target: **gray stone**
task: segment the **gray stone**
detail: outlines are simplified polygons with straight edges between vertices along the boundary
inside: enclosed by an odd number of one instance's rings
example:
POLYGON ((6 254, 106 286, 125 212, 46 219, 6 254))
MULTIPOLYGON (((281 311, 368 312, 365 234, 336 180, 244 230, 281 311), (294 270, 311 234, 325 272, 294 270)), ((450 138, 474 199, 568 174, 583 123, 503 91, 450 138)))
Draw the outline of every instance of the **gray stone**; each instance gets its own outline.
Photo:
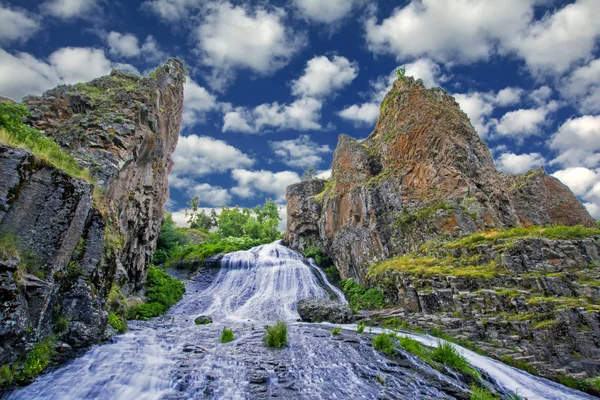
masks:
POLYGON ((348 323, 353 321, 353 317, 351 309, 346 305, 341 304, 328 299, 316 298, 307 298, 299 301, 297 305, 298 312, 302 320, 306 322, 320 322, 327 321, 333 323, 348 323))

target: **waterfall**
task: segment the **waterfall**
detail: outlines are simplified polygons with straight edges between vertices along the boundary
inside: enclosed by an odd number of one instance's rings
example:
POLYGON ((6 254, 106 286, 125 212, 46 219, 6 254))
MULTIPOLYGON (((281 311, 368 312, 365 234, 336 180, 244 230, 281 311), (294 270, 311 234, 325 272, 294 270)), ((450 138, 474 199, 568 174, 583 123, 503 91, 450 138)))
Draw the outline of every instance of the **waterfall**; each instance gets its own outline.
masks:
MULTIPOLYGON (((370 336, 352 333, 357 328, 353 324, 341 326, 345 332, 337 338, 331 335, 332 324, 298 324, 297 301, 309 297, 337 297, 340 302, 346 302, 341 291, 330 284, 322 271, 298 254, 276 242, 248 250, 227 254, 221 259, 221 269, 207 270, 186 282, 186 295, 164 316, 148 321, 131 321, 129 332, 114 337, 111 342, 94 346, 82 356, 55 370, 40 377, 30 385, 8 394, 9 399, 265 399, 273 397, 300 399, 358 399, 393 398, 414 400, 427 398, 444 399, 454 398, 450 393, 463 393, 467 388, 465 383, 443 374, 407 354, 411 362, 394 362, 370 347, 370 336), (263 343, 264 326, 283 319, 289 326, 289 345, 281 350, 266 349, 263 343), (235 334, 234 342, 222 344, 219 339, 223 326, 232 329, 235 334), (198 315, 211 315, 214 324, 198 326, 193 321, 198 315)), ((532 375, 456 346, 471 364, 486 372, 499 388, 515 392, 530 399, 589 399, 593 397, 532 375)), ((436 346, 439 339, 425 335, 402 333, 430 346, 436 346)), ((372 328, 372 333, 384 332, 381 328, 372 328)))

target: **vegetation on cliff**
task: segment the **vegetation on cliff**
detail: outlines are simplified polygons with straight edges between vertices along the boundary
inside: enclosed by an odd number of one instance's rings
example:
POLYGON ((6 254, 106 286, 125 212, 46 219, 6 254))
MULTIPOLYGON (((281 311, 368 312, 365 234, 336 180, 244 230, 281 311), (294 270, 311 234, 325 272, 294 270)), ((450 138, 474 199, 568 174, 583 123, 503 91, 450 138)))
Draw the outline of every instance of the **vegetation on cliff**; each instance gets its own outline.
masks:
POLYGON ((173 305, 181 299, 185 291, 185 287, 182 282, 168 275, 167 273, 155 266, 150 266, 148 271, 147 286, 147 303, 131 307, 126 314, 129 319, 138 319, 145 320, 159 315, 165 312, 173 305))
POLYGON ((47 368, 55 353, 56 342, 56 338, 52 336, 48 336, 35 344, 32 349, 16 362, 11 365, 4 365, 0 367, 0 386, 9 386, 14 383, 24 383, 32 380, 43 372, 47 368))
POLYGON ((64 151, 61 148, 58 144, 38 130, 25 124, 23 120, 30 115, 26 106, 19 104, 15 104, 8 102, 0 102, 0 144, 12 147, 21 148, 29 151, 41 160, 63 171, 73 177, 79 178, 88 182, 92 182, 89 171, 81 168, 75 160, 64 151))

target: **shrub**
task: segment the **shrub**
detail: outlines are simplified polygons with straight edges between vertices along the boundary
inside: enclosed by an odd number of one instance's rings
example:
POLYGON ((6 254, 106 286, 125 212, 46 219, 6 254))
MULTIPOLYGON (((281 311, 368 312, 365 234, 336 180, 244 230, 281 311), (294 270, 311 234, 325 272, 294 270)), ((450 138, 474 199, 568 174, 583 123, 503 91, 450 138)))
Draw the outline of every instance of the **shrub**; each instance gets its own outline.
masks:
POLYGON ((432 360, 447 366, 457 371, 472 375, 478 375, 476 371, 472 369, 464 357, 457 352, 456 348, 452 344, 445 342, 440 342, 437 348, 431 351, 430 355, 432 360))
POLYGON ((147 298, 149 303, 154 303, 154 302, 162 304, 166 310, 180 300, 185 292, 185 287, 182 282, 170 276, 162 270, 156 267, 151 265, 148 270, 147 287, 147 298))
POLYGON ((166 311, 165 307, 159 303, 147 303, 134 306, 128 309, 127 314, 127 319, 146 320, 158 316, 162 314, 166 311))
POLYGON ((358 324, 357 328, 356 333, 361 334, 364 332, 365 327, 365 323, 362 323, 358 324))
POLYGON ((373 347, 377 350, 382 352, 390 356, 395 355, 394 342, 394 335, 392 334, 383 333, 378 335, 372 339, 373 343, 373 347))
POLYGON ((287 326, 283 321, 279 321, 273 326, 268 326, 265 333, 264 340, 266 346, 273 348, 280 348, 288 344, 287 337, 287 326))
POLYGON ((226 343, 230 342, 234 340, 234 334, 232 330, 225 328, 223 328, 221 335, 221 343, 226 343))
POLYGON ((342 329, 340 328, 342 327, 337 327, 331 330, 332 335, 336 336, 340 334, 342 329))
POLYGON ((50 336, 34 345, 33 349, 28 353, 22 369, 16 376, 16 380, 20 382, 28 381, 34 378, 44 371, 46 367, 47 367, 55 352, 56 340, 54 337, 50 336))
POLYGON ((423 345, 419 342, 409 337, 402 336, 398 336, 398 343, 400 347, 409 352, 419 357, 423 358, 427 358, 427 354, 428 352, 423 345))
POLYGON ((0 259, 14 258, 19 256, 19 252, 17 246, 17 240, 15 236, 7 233, 2 233, 0 236, 0 259))
POLYGON ((478 386, 473 386, 471 389, 471 394, 470 399, 473 400, 496 400, 500 399, 500 397, 492 393, 486 389, 478 386))
POLYGON ((110 326, 120 333, 125 333, 127 330, 127 324, 125 320, 115 313, 114 312, 110 312, 108 318, 108 322, 110 326))
POLYGON ((345 294, 349 301, 350 305, 353 309, 368 309, 383 308, 384 304, 385 304, 383 294, 381 291, 375 288, 367 288, 356 282, 352 278, 342 282, 342 287, 345 294))
POLYGON ((6 102, 0 102, 0 143, 8 146, 22 148, 31 152, 40 159, 57 168, 62 170, 69 175, 90 182, 92 182, 88 171, 81 169, 75 160, 61 149, 59 145, 51 139, 45 136, 38 130, 23 123, 23 119, 30 114, 24 105, 14 104, 6 102))

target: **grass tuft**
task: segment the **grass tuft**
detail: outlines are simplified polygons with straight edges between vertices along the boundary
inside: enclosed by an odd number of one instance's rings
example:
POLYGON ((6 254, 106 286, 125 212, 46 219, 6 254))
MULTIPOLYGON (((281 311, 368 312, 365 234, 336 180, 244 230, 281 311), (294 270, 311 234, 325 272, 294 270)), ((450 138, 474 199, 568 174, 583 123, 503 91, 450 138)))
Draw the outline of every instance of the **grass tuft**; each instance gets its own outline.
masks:
POLYGON ((380 351, 389 356, 393 356, 395 354, 395 350, 394 345, 395 335, 386 333, 383 333, 378 335, 372 339, 373 346, 376 350, 380 351))
POLYGON ((268 326, 265 333, 264 340, 266 346, 272 348, 280 348, 288 344, 287 333, 287 326, 283 321, 279 321, 273 326, 268 326))
POLYGON ((235 337, 234 334, 234 332, 230 329, 224 327, 221 334, 221 340, 220 338, 221 343, 227 343, 233 341, 235 337))

